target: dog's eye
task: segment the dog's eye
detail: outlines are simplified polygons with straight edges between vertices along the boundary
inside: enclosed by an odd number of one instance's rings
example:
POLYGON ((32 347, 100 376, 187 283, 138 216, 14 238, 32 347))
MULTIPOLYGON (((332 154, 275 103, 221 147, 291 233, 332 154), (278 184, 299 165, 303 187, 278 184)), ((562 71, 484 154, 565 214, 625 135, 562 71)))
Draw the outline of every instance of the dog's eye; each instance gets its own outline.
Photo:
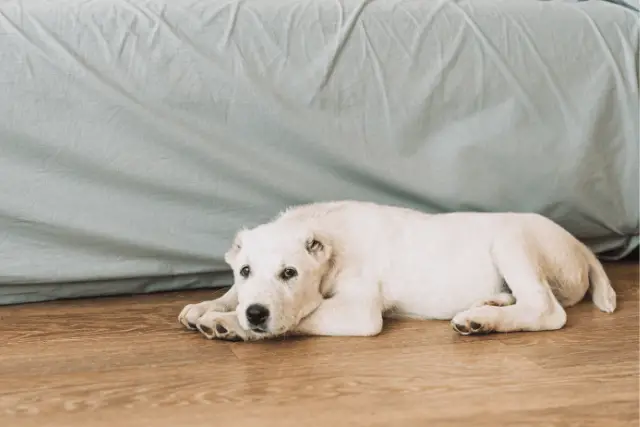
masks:
POLYGON ((296 269, 291 267, 286 267, 288 268, 283 269, 280 275, 281 279, 286 281, 291 279, 297 276, 298 274, 297 270, 296 269))
POLYGON ((240 270, 240 274, 243 278, 247 278, 250 275, 251 271, 250 267, 248 266, 243 266, 240 270))

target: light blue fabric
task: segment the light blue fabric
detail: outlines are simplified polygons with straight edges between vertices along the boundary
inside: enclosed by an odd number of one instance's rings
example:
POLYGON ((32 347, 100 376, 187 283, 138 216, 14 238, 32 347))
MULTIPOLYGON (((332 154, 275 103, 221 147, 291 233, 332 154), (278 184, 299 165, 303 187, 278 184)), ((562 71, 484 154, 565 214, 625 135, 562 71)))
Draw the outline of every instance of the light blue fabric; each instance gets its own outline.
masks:
POLYGON ((396 204, 433 212, 465 210, 539 212, 554 219, 599 252, 616 258, 638 245, 638 21, 636 12, 598 0, 572 4, 526 0, 170 0, 0 0, 0 303, 211 285, 208 276, 224 277, 213 284, 229 283, 223 254, 237 228, 266 221, 287 205, 323 200, 354 199, 396 204))
MULTIPOLYGON (((630 4, 623 0, 601 0, 608 2, 624 7, 636 12, 639 12, 640 10, 636 7, 634 5, 630 4)), ((578 0, 581 1, 591 1, 589 0, 578 0)))

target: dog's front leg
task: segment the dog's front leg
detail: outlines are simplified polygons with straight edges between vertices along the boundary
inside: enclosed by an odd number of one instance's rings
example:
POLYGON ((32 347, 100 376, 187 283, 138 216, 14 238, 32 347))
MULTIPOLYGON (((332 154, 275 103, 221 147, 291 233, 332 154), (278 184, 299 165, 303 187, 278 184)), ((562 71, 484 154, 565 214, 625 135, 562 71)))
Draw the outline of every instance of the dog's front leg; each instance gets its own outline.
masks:
POLYGON ((337 295, 329 299, 324 300, 320 306, 308 316, 302 320, 294 330, 294 335, 339 336, 375 336, 381 332, 383 323, 381 311, 378 304, 373 301, 369 303, 365 300, 354 298, 347 298, 337 295))
POLYGON ((192 330, 196 330, 198 321, 206 312, 215 312, 222 313, 235 311, 238 303, 237 291, 233 285, 226 293, 219 298, 214 300, 201 302, 196 304, 190 304, 184 307, 178 318, 179 322, 188 329, 192 330))

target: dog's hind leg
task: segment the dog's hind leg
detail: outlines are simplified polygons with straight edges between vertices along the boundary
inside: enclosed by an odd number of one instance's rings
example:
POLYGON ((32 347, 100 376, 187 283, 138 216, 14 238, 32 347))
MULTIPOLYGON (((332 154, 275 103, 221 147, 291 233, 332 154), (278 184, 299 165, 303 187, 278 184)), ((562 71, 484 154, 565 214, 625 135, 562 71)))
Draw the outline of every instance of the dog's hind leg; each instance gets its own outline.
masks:
MULTIPOLYGON (((479 333, 498 332, 531 331, 553 330, 562 328, 566 322, 566 312, 553 294, 549 284, 544 262, 538 255, 535 245, 527 245, 527 239, 516 234, 497 240, 493 247, 493 254, 494 262, 512 292, 513 304, 495 304, 475 306, 454 316, 451 323, 453 328, 461 334, 466 335, 479 333)), ((502 302, 510 302, 505 295, 502 302)))

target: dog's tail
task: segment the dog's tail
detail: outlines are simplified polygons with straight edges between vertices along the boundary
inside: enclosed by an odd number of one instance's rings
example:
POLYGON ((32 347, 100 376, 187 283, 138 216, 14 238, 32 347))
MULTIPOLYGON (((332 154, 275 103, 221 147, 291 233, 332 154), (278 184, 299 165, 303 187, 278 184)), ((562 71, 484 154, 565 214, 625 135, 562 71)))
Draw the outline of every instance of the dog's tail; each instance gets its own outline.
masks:
POLYGON ((593 303, 602 311, 608 313, 614 312, 616 308, 616 295, 615 291, 612 287, 609 279, 602 265, 593 252, 588 247, 584 246, 584 251, 589 267, 589 279, 590 283, 589 290, 590 291, 593 303))

